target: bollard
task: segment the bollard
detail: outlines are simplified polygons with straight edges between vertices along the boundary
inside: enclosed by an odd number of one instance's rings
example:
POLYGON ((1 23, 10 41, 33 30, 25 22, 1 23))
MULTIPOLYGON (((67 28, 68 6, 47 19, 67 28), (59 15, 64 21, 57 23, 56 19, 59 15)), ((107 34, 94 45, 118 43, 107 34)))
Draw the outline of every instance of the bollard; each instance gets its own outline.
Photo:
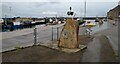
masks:
POLYGON ((87 28, 86 31, 86 33, 88 33, 89 38, 91 35, 92 30, 89 28, 87 28))
POLYGON ((34 45, 38 44, 37 43, 37 28, 34 28, 34 45))
POLYGON ((58 32, 59 28, 58 26, 57 29, 57 42, 59 39, 59 30, 58 32))
POLYGON ((53 40, 53 26, 52 28, 52 42, 53 40))

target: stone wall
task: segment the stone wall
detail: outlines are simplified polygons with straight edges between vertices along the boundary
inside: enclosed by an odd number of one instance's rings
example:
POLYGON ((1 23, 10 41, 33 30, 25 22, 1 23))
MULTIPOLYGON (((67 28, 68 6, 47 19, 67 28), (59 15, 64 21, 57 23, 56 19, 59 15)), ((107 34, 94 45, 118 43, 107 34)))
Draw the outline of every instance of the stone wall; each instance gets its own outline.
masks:
POLYGON ((112 20, 115 20, 119 18, 120 10, 120 5, 117 6, 109 11, 108 13, 107 11, 107 17, 112 20))

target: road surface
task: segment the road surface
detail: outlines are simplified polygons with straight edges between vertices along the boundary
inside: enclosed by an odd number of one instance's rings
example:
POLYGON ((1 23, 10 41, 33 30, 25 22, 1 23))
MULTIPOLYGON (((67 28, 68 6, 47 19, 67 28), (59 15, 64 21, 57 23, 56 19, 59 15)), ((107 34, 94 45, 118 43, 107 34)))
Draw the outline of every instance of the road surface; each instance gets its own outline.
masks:
MULTIPOLYGON (((87 45, 88 48, 85 51, 76 53, 75 54, 71 54, 55 51, 57 50, 53 50, 45 47, 40 46, 29 48, 23 50, 17 51, 15 53, 15 51, 3 53, 3 62, 10 62, 8 61, 12 62, 14 61, 21 62, 25 62, 23 61, 32 62, 30 61, 39 62, 41 61, 46 62, 117 62, 117 60, 113 50, 114 50, 114 46, 116 50, 117 44, 118 42, 116 40, 117 36, 116 38, 117 33, 115 33, 117 28, 111 24, 105 22, 103 25, 92 28, 93 29, 95 29, 95 31, 93 30, 92 36, 94 36, 94 37, 93 41, 89 42, 87 45), (113 42, 112 41, 112 45, 110 42, 108 38, 106 37, 109 36, 113 42), (104 29, 103 26, 106 26, 104 29), (96 30, 97 29, 99 30, 96 30)), ((8 50, 6 49, 14 48, 16 46, 20 46, 29 45, 31 44, 32 46, 34 39, 32 31, 31 33, 23 35, 11 37, 12 38, 7 38, 3 39, 3 50, 8 50)), ((51 40, 51 27, 45 27, 43 28, 39 28, 38 31, 38 41, 45 42, 51 40)), ((80 33, 78 34, 85 34, 85 29, 87 28, 80 28, 80 33)), ((53 33, 56 34, 56 32, 53 33)), ((55 34, 54 38, 56 36, 55 34)))
MULTIPOLYGON (((32 29, 26 29, 10 32, 3 32, 2 35, 2 39, 0 41, 2 41, 2 51, 1 52, 10 50, 16 48, 14 47, 24 46, 28 46, 33 45, 34 41, 34 30, 33 32, 34 28, 30 28, 32 29)), ((38 43, 42 42, 46 42, 52 40, 52 26, 53 28, 53 35, 54 33, 53 38, 56 39, 57 37, 56 29, 57 31, 56 27, 61 27, 59 29, 59 33, 61 31, 62 27, 61 26, 65 24, 59 24, 61 25, 47 26, 42 25, 44 26, 37 26, 37 41, 38 43)))

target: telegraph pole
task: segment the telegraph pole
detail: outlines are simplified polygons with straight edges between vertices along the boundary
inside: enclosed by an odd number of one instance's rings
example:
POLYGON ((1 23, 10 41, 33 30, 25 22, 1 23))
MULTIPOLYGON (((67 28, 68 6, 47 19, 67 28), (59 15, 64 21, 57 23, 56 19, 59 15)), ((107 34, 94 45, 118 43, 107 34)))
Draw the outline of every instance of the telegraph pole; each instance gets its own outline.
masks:
POLYGON ((86 0, 85 1, 84 12, 84 19, 86 16, 86 0))
POLYGON ((83 12, 81 8, 81 15, 80 20, 83 20, 83 15, 82 14, 83 12))
POLYGON ((12 7, 10 5, 10 19, 11 17, 11 13, 12 7))
POLYGON ((6 21, 7 23, 6 19, 7 20, 6 16, 8 15, 5 15, 5 25, 7 25, 6 21))
POLYGON ((9 9, 10 7, 10 19, 12 22, 12 17, 11 13, 12 7, 10 5, 9 9))
MULTIPOLYGON (((84 20, 85 20, 86 14, 86 0, 85 1, 84 12, 84 20)), ((84 27, 85 25, 86 21, 84 24, 84 27)))

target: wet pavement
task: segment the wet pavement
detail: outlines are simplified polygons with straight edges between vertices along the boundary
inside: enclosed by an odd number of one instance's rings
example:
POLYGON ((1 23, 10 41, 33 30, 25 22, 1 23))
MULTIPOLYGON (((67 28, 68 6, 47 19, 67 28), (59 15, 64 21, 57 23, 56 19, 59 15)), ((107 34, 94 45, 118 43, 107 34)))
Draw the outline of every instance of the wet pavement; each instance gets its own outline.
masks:
POLYGON ((100 58, 100 48, 101 50, 100 46, 99 39, 94 38, 92 43, 91 41, 87 46, 87 50, 86 48, 85 53, 83 53, 83 58, 82 56, 81 62, 99 62, 100 58))
POLYGON ((81 52, 76 53, 74 54, 70 54, 55 50, 41 46, 33 46, 35 47, 27 48, 23 50, 12 51, 11 53, 9 52, 3 53, 2 56, 3 56, 2 59, 3 62, 71 62, 72 61, 77 62, 81 61, 80 60, 81 55, 80 57, 81 53, 81 52))
MULTIPOLYGON (((25 29, 20 31, 20 30, 12 32, 4 33, 3 33, 2 37, 3 35, 2 42, 2 52, 5 51, 12 50, 10 49, 15 49, 15 47, 20 47, 21 46, 25 47, 26 46, 30 46, 34 44, 34 34, 33 30, 34 28, 30 29, 25 29), (13 36, 10 36, 11 35, 13 36)), ((37 27, 37 42, 39 43, 44 42, 44 43, 48 41, 51 41, 52 39, 52 27, 60 27, 59 30, 59 36, 62 28, 61 26, 62 24, 61 25, 47 26, 42 27, 38 26, 37 27)), ((57 39, 57 31, 56 33, 57 29, 58 28, 53 28, 53 39, 57 39)))
POLYGON ((109 42, 109 43, 114 51, 115 55, 118 56, 118 22, 116 22, 116 25, 113 25, 113 21, 109 21, 108 26, 108 28, 104 30, 99 31, 96 33, 94 33, 94 35, 99 34, 100 35, 104 35, 108 38, 109 42))
POLYGON ((112 48, 110 44, 109 43, 108 38, 107 40, 106 36, 102 35, 96 35, 94 39, 93 38, 93 42, 91 42, 87 45, 88 47, 83 54, 81 61, 82 62, 117 62, 117 60, 116 56, 115 56, 112 48))
POLYGON ((96 26, 91 28, 92 32, 92 34, 96 33, 103 30, 107 29, 111 27, 113 27, 113 25, 112 25, 108 22, 103 22, 103 24, 96 23, 96 26))
POLYGON ((85 46, 86 45, 87 45, 87 49, 86 49, 82 51, 78 51, 80 52, 69 54, 71 53, 67 53, 53 49, 47 48, 49 47, 39 46, 34 46, 23 49, 19 49, 14 51, 6 52, 2 53, 2 61, 5 62, 117 62, 117 60, 111 47, 107 38, 103 35, 96 35, 93 40, 93 41, 86 42, 85 46))
MULTIPOLYGON (((112 45, 114 44, 116 45, 113 46, 118 47, 116 46, 118 42, 116 42, 116 34, 117 36, 116 32, 113 36, 112 32, 111 32, 112 30, 114 34, 114 28, 111 29, 111 27, 115 27, 110 23, 108 22, 104 22, 102 25, 98 25, 94 27, 90 28, 92 29, 92 36, 94 37, 93 41, 88 43, 87 46, 88 48, 83 52, 79 52, 74 54, 70 54, 70 55, 66 53, 59 52, 51 49, 39 46, 40 47, 28 48, 27 51, 28 49, 27 54, 29 55, 24 55, 25 51, 26 50, 20 50, 19 52, 15 52, 13 51, 12 53, 6 52, 8 53, 3 53, 3 61, 29 61, 27 62, 32 61, 38 62, 41 61, 51 62, 53 61, 58 62, 56 61, 65 62, 70 62, 68 61, 77 62, 117 62, 118 59, 116 57, 114 53, 114 50, 112 45), (110 36, 114 40, 115 40, 115 43, 113 41, 113 44, 110 44, 110 42, 108 38, 105 36, 110 36), (20 56, 22 57, 18 58, 17 57, 12 59, 13 60, 9 59, 15 56, 16 54, 16 56, 20 56), (11 56, 8 55, 11 54, 11 56), (37 50, 39 49, 40 51, 37 50), (18 55, 21 54, 23 55, 18 55), (37 59, 40 58, 42 59, 37 59), (111 34, 112 34, 111 36, 110 34, 111 34), (31 52, 32 50, 32 54, 31 52), (35 57, 32 57, 33 56, 35 57), (22 59, 23 58, 25 59, 22 59)), ((10 40, 8 39, 5 40, 3 39, 4 46, 5 44, 7 48, 9 46, 14 42, 23 42, 23 46, 25 44, 25 40, 27 44, 27 41, 29 45, 30 41, 32 45, 33 42, 32 41, 33 37, 32 39, 33 34, 27 34, 29 35, 24 35, 17 37, 11 38, 10 40), (24 39, 26 38, 27 40, 24 39)), ((49 30, 43 30, 43 32, 39 32, 42 30, 39 31, 38 36, 39 36, 38 41, 44 41, 51 40, 51 29, 47 29, 49 30), (48 39, 43 39, 46 38, 48 39)), ((84 27, 82 28, 80 28, 79 36, 80 35, 82 35, 86 33, 86 28, 84 27)), ((56 36, 55 34, 54 38, 56 36)), ((18 43, 13 43, 16 44, 18 43)), ((56 33, 55 31, 54 33, 56 33)))
MULTIPOLYGON (((61 51, 55 50, 42 46, 32 46, 34 47, 30 47, 23 49, 19 49, 15 51, 7 52, 2 53, 2 61, 5 62, 71 62, 71 61, 75 62, 79 62, 80 61, 80 57, 82 57, 81 54, 82 56, 82 52, 79 52, 71 54, 66 53, 61 51)), ((85 40, 83 39, 85 38, 89 38, 86 40, 85 41, 89 41, 85 43, 84 42, 84 41, 80 41, 84 43, 83 44, 86 44, 93 39, 86 37, 88 36, 81 36, 80 39, 85 40)), ((23 39, 22 37, 21 39, 23 39)))
MULTIPOLYGON (((114 50, 115 50, 117 54, 118 49, 117 46, 118 48, 118 39, 117 41, 118 37, 118 32, 117 34, 118 30, 117 26, 115 26, 111 23, 114 21, 111 22, 103 22, 103 24, 96 23, 96 26, 95 27, 91 27, 92 33, 91 33, 94 37, 93 42, 91 42, 86 46, 88 46, 87 51, 86 49, 84 54, 83 52, 83 56, 81 62, 117 62, 118 60, 118 59, 115 54, 114 50), (107 36, 111 37, 111 39, 107 39, 109 38, 107 36), (110 40, 114 41, 115 42, 110 42, 110 40)), ((83 28, 81 29, 84 33, 81 34, 85 34, 85 29, 88 29, 84 27, 84 30, 83 28)))

